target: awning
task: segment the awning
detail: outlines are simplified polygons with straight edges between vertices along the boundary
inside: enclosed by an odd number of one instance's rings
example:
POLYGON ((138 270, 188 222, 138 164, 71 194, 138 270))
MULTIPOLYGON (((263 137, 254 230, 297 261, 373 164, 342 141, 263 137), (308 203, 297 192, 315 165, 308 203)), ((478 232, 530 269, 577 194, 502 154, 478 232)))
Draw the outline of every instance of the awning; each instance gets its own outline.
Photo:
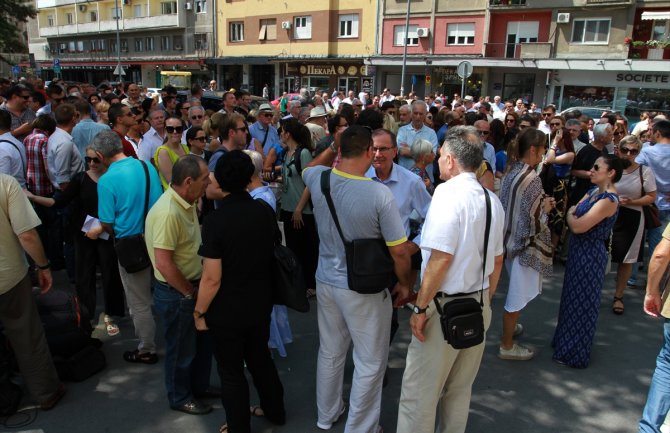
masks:
POLYGON ((670 20, 670 11, 644 11, 641 16, 642 21, 643 20, 670 20))

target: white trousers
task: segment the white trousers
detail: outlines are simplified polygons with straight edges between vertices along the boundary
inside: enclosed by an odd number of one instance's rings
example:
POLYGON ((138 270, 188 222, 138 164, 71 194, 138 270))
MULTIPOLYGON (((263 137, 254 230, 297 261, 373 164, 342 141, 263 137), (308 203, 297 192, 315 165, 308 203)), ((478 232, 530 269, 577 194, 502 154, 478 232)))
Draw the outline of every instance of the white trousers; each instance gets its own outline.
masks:
MULTIPOLYGON (((397 433, 465 433, 470 403, 472 386, 478 371, 485 346, 485 342, 471 348, 459 350, 455 349, 444 340, 437 311, 432 301, 427 312, 428 319, 424 332, 427 340, 422 343, 413 336, 408 349, 406 365, 403 377, 399 408, 397 433), (438 419, 437 430, 435 427, 436 415, 438 419)), ((484 301, 483 315, 485 331, 489 328, 491 320, 491 310, 488 298, 488 289, 483 293, 484 301)), ((456 298, 442 298, 437 300, 442 305, 456 298)), ((479 300, 479 293, 466 296, 479 300)))
POLYGON ((317 397, 318 419, 320 423, 327 424, 335 421, 342 407, 343 380, 346 357, 350 345, 353 340, 353 354, 354 368, 345 433, 376 433, 380 416, 383 377, 385 372, 388 358, 392 309, 390 293, 386 290, 376 294, 363 295, 353 291, 332 286, 317 281, 317 307, 320 344, 317 363, 317 397))

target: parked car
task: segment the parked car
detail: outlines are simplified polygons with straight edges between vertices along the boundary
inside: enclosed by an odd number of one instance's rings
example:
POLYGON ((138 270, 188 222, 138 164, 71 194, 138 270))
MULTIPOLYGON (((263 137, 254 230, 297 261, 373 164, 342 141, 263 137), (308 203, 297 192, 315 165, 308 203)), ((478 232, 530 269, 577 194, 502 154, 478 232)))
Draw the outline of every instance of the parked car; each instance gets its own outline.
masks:
MULTIPOLYGON (((300 98, 300 94, 298 93, 289 93, 288 96, 289 97, 289 101, 294 100, 299 100, 300 98)), ((281 96, 275 99, 276 100, 271 101, 271 103, 274 107, 279 108, 279 105, 282 97, 281 96)))

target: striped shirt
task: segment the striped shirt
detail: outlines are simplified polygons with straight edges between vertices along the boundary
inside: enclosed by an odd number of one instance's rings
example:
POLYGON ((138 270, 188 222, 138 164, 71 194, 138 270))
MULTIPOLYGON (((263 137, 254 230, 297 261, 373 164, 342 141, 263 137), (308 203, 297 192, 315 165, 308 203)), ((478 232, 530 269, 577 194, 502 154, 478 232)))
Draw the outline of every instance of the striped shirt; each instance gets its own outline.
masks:
POLYGON ((50 197, 53 193, 54 189, 47 172, 47 155, 48 133, 35 128, 24 140, 24 145, 26 149, 27 165, 27 187, 34 195, 50 197))

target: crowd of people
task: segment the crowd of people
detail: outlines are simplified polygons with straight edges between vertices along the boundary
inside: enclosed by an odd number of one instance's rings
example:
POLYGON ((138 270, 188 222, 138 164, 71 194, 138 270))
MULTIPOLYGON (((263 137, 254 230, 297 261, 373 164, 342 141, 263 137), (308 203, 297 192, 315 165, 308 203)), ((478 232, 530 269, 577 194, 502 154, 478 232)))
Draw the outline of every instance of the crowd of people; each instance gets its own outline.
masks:
MULTIPOLYGON (((36 79, 16 83, 0 81, 0 207, 5 221, 0 221, 0 318, 31 393, 44 410, 54 407, 66 391, 55 374, 37 312, 30 298, 31 278, 46 292, 51 284, 50 269, 66 269, 81 302, 82 315, 94 326, 99 319, 110 337, 120 334, 116 320, 129 312, 139 345, 122 356, 128 363, 157 364, 156 326, 163 326, 166 399, 172 409, 199 416, 213 409, 204 399, 221 397, 227 418, 220 432, 249 432, 251 416, 262 416, 278 426, 287 422, 282 385, 269 348, 284 356, 293 338, 285 305, 275 305, 273 268, 277 221, 282 222, 284 241, 300 261, 308 298, 316 297, 319 331, 317 370, 317 427, 327 431, 348 410, 345 432, 379 432, 381 401, 390 343, 399 327, 397 308, 410 305, 412 335, 402 384, 397 432, 464 431, 473 387, 485 345, 458 348, 441 325, 451 302, 471 300, 480 305, 484 333, 492 321, 490 304, 504 267, 509 275, 498 354, 502 360, 529 361, 536 353, 519 339, 526 330, 519 319, 559 262, 566 267, 553 345, 555 362, 574 368, 589 367, 608 261, 618 265, 611 312, 623 315, 625 288, 637 285, 638 265, 659 245, 650 265, 645 311, 670 317, 660 299, 659 282, 670 251, 670 166, 670 120, 649 112, 635 126, 615 112, 594 120, 575 110, 562 117, 551 104, 541 109, 520 99, 435 95, 396 97, 387 89, 375 97, 363 92, 301 92, 299 97, 282 96, 277 107, 265 102, 252 111, 249 92, 231 89, 223 93, 223 108, 217 113, 202 107, 200 86, 179 102, 174 87, 163 88, 159 97, 147 97, 137 84, 68 85, 36 79), (353 240, 383 240, 392 279, 387 286, 363 293, 352 289, 353 240), (348 402, 343 397, 344 361, 352 343, 355 369, 348 402), (251 406, 245 368, 251 373, 260 401, 251 406), (104 311, 97 311, 96 270, 100 270, 104 311), (209 384, 214 359, 221 379, 220 387, 209 384), (29 254, 34 271, 30 271, 23 251, 29 254)), ((661 355, 639 431, 657 431, 670 406, 670 393, 663 387, 665 359, 661 355)), ((664 352, 670 351, 670 334, 666 329, 664 352)))

